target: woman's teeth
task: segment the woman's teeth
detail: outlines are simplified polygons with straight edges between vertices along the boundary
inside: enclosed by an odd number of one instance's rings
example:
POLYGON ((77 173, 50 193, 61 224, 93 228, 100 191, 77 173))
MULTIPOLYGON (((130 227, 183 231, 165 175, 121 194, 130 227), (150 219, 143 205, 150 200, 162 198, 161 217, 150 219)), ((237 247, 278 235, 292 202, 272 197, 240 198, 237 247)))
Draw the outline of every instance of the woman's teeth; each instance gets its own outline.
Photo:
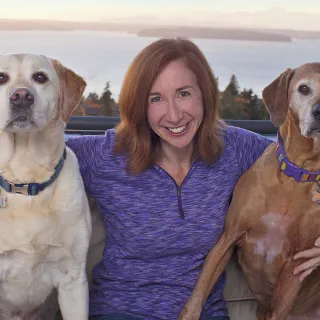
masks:
POLYGON ((173 133, 177 134, 182 132, 186 129, 187 125, 182 126, 177 128, 168 128, 169 131, 173 133))

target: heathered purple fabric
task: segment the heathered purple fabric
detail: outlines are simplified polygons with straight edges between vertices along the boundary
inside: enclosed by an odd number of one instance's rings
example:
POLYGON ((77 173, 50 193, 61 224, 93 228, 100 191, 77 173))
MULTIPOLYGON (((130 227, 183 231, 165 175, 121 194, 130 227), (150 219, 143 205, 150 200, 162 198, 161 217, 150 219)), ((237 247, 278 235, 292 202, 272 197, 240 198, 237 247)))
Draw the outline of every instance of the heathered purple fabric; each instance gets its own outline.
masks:
MULTIPOLYGON (((104 136, 85 136, 68 139, 67 144, 75 153, 79 160, 81 172, 87 192, 96 198, 104 218, 104 224, 107 231, 103 261, 95 267, 93 273, 94 283, 90 291, 90 315, 96 315, 112 313, 123 313, 147 320, 169 319, 176 320, 184 304, 190 296, 207 253, 217 241, 223 229, 225 217, 233 188, 242 173, 246 171, 272 141, 264 137, 240 128, 228 127, 224 133, 225 151, 214 165, 207 166, 201 161, 195 162, 181 187, 181 199, 179 208, 177 185, 167 173, 157 166, 135 176, 128 175, 125 170, 125 159, 112 153, 115 137, 114 129, 108 130, 104 136), (179 215, 184 213, 184 219, 179 215)), ((204 307, 201 320, 208 316, 228 315, 223 295, 225 275, 224 273, 215 286, 204 307)))

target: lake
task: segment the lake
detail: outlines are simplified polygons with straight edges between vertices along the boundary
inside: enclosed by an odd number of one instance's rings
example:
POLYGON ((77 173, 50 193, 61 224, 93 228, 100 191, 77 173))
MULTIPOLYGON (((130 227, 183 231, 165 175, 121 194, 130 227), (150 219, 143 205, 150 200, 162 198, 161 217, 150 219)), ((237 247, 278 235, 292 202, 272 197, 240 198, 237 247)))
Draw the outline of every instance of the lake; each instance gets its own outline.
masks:
MULTIPOLYGON (((62 63, 71 68, 85 78, 88 84, 86 93, 92 91, 101 92, 107 81, 110 81, 112 91, 116 100, 118 96, 125 73, 131 61, 138 52, 157 38, 141 37, 121 32, 52 31, 0 31, 0 54, 23 52, 29 52, 43 54, 59 59, 62 63)), ((303 63, 308 62, 320 61, 320 40, 295 40, 291 43, 271 42, 259 42, 204 39, 192 39, 205 54, 215 74, 219 79, 219 86, 221 90, 227 85, 232 74, 236 75, 241 89, 246 88, 251 88, 260 96, 263 88, 288 67, 293 68, 303 63)))

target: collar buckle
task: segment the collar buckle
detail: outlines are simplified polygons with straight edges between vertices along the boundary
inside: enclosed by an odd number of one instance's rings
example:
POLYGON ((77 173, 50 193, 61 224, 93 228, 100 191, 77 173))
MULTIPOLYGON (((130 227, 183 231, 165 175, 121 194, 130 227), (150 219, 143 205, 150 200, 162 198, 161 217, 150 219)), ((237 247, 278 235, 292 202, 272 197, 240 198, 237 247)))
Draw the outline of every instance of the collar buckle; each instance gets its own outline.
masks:
POLYGON ((17 194, 21 194, 27 196, 34 196, 36 195, 54 182, 59 175, 63 167, 67 154, 66 148, 64 148, 64 151, 62 156, 59 161, 54 170, 54 174, 50 177, 50 179, 45 182, 42 183, 16 184, 6 180, 1 176, 0 177, 0 188, 2 188, 8 192, 10 193, 17 194))
POLYGON ((27 196, 28 194, 28 184, 20 185, 22 186, 15 185, 15 184, 8 181, 8 183, 10 186, 11 193, 16 194, 22 194, 27 196))

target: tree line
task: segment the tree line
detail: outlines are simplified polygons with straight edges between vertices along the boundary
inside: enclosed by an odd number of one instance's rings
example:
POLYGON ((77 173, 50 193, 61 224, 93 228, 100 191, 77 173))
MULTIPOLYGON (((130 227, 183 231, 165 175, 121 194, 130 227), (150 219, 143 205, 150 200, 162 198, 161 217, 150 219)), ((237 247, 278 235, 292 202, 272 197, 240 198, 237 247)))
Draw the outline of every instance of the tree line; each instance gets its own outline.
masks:
POLYGON ((110 89, 110 82, 108 81, 105 86, 101 94, 100 95, 95 92, 90 92, 87 96, 83 96, 81 101, 78 107, 73 114, 75 116, 119 116, 119 110, 118 105, 112 97, 112 93, 110 89))
POLYGON ((241 92, 236 76, 232 75, 229 83, 226 87, 224 91, 220 92, 220 114, 223 119, 251 120, 269 120, 270 118, 262 99, 259 99, 252 89, 248 89, 244 88, 241 92))
MULTIPOLYGON (((220 103, 219 108, 220 114, 223 119, 250 120, 269 120, 270 118, 262 99, 261 99, 254 93, 252 89, 245 89, 241 90, 237 79, 235 75, 232 75, 229 83, 223 91, 220 91, 220 103)), ((119 111, 117 103, 112 97, 110 82, 107 82, 101 94, 100 95, 95 92, 91 92, 86 96, 83 97, 81 102, 73 115, 92 116, 119 116, 119 111)))

